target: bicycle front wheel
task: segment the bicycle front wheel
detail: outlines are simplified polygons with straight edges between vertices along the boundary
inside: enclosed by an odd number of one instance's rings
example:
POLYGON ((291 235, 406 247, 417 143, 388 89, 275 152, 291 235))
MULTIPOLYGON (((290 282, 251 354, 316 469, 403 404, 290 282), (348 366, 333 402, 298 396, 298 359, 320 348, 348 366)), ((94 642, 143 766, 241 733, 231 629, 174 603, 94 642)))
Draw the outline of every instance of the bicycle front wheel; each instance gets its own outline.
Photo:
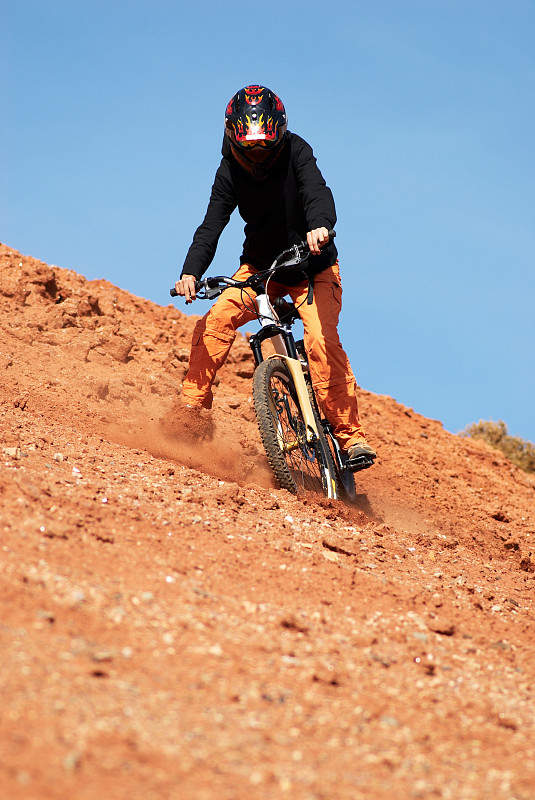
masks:
POLYGON ((319 436, 308 443, 306 426, 293 379, 287 366, 282 359, 270 358, 260 364, 255 371, 253 382, 253 398, 257 421, 266 454, 279 486, 293 493, 306 490, 319 492, 332 499, 337 497, 337 486, 333 461, 316 412, 314 414, 319 436))

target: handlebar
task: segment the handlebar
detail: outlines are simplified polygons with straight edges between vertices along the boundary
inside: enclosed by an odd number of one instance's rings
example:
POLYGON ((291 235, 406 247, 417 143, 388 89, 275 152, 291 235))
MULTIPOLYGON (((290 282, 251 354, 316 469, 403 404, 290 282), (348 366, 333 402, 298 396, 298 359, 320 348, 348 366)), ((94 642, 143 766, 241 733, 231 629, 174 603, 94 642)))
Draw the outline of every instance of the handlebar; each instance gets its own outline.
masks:
MULTIPOLYGON (((204 279, 198 279, 195 284, 195 290, 199 299, 213 299, 223 292, 225 288, 235 286, 254 289, 274 274, 278 270, 303 263, 311 254, 307 240, 303 240, 279 254, 269 269, 256 273, 245 281, 238 281, 225 276, 217 276, 204 279)), ((328 230, 329 242, 333 240, 336 235, 335 230, 328 230)), ((173 287, 170 291, 171 298, 179 295, 173 287)))

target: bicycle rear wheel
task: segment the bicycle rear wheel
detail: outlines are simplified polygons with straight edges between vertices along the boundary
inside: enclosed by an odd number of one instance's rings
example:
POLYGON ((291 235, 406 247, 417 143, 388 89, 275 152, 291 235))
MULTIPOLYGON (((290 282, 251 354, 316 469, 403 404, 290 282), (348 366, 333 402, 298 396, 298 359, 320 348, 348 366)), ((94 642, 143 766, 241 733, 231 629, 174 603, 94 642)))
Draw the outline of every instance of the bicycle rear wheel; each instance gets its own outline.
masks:
POLYGON ((356 485, 353 473, 346 469, 339 469, 338 467, 337 456, 335 452, 335 445, 331 434, 326 434, 326 439, 328 440, 335 468, 336 473, 340 499, 347 501, 350 503, 355 503, 356 499, 356 485))
POLYGON ((294 382, 287 366, 282 359, 270 358, 260 364, 255 371, 253 382, 253 397, 258 426, 268 459, 279 486, 293 493, 305 490, 310 490, 322 493, 328 498, 337 499, 337 487, 334 464, 318 418, 314 410, 319 435, 313 442, 307 442, 306 427, 294 382))
MULTIPOLYGON (((337 481, 338 491, 338 498, 349 502, 354 503, 356 499, 356 487, 353 473, 339 467, 339 446, 336 441, 331 426, 326 420, 322 420, 321 424, 325 441, 328 447, 337 481)), ((319 408, 309 373, 307 374, 306 379, 310 401, 317 417, 321 420, 319 408)))

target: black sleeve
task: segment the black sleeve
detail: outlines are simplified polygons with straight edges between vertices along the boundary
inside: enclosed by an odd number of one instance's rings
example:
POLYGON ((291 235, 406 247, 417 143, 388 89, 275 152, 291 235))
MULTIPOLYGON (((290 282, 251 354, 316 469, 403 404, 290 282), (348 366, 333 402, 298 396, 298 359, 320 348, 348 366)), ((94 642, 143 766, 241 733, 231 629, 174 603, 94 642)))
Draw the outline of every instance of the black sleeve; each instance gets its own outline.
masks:
POLYGON ((324 227, 328 229, 334 228, 336 221, 336 213, 334 199, 331 191, 327 185, 317 165, 312 149, 308 143, 300 137, 292 133, 292 156, 299 192, 303 203, 308 229, 313 230, 320 227, 324 227))
POLYGON ((211 193, 210 199, 204 221, 197 229, 185 260, 181 275, 188 274, 200 278, 208 268, 214 258, 219 238, 237 204, 230 173, 228 162, 223 159, 217 171, 211 193))

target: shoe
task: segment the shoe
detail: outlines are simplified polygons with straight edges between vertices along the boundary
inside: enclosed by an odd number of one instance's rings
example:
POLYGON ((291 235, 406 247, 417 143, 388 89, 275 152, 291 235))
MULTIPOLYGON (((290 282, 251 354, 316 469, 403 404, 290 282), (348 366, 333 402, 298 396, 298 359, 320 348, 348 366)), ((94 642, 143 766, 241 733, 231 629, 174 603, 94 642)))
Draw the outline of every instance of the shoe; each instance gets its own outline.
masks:
POLYGON ((371 446, 364 442, 358 442, 350 447, 346 453, 347 461, 346 459, 345 466, 349 472, 356 472, 370 467, 374 465, 374 460, 377 455, 371 446))
POLYGON ((361 456, 365 456, 374 460, 377 456, 377 454, 371 446, 364 442, 359 442, 349 447, 347 454, 349 460, 352 460, 361 456))

